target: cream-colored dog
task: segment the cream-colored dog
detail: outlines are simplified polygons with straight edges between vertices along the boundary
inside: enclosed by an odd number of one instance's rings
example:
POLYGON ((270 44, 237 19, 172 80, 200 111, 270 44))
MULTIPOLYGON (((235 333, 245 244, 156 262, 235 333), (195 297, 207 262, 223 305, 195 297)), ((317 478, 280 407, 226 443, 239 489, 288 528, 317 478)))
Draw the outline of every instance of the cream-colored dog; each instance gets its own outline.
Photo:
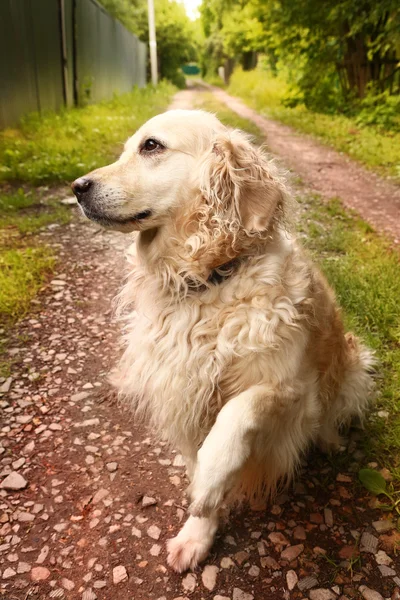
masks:
POLYGON ((291 207, 284 184, 262 151, 252 146, 245 133, 228 130, 215 116, 201 111, 176 111, 164 113, 148 121, 126 144, 121 159, 74 182, 73 189, 84 212, 90 219, 124 232, 139 231, 135 264, 120 298, 124 308, 131 307, 125 351, 119 366, 118 384, 121 395, 129 399, 137 416, 146 419, 155 431, 184 454, 190 480, 191 514, 178 536, 168 542, 169 564, 179 572, 197 565, 209 552, 217 530, 219 509, 224 501, 272 494, 280 482, 289 480, 306 449, 315 442, 329 448, 338 443, 338 429, 366 408, 371 385, 372 354, 351 334, 345 334, 342 321, 332 290, 289 232, 288 218, 291 207))

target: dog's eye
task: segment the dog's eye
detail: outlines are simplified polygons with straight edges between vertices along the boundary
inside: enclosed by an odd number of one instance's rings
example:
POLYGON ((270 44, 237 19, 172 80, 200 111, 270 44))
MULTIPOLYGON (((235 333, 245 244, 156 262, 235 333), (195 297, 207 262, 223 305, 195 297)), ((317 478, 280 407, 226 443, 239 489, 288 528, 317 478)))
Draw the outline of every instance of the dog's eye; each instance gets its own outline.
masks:
POLYGON ((141 148, 141 152, 148 153, 150 153, 164 149, 164 147, 161 143, 156 140, 152 138, 148 138, 150 139, 145 140, 141 148))

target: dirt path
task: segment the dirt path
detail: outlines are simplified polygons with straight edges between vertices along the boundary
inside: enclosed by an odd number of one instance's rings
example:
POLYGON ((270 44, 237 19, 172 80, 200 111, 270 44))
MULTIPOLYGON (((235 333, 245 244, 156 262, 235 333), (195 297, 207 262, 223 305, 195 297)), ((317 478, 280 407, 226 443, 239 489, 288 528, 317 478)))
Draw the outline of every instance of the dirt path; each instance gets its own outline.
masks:
MULTIPOLYGON (((279 497, 267 511, 234 513, 223 529, 205 566, 194 573, 176 575, 166 565, 165 541, 176 533, 186 516, 185 477, 180 457, 161 444, 154 444, 149 433, 134 425, 125 409, 107 395, 106 377, 118 350, 118 327, 112 318, 111 302, 121 282, 124 267, 123 254, 129 238, 101 230, 77 215, 71 225, 46 229, 41 236, 59 251, 60 261, 56 275, 38 298, 37 311, 18 324, 7 344, 7 357, 12 363, 10 379, 0 382, 2 421, 0 428, 0 594, 8 600, 63 598, 85 600, 254 600, 283 600, 307 598, 314 600, 400 598, 400 562, 395 550, 400 538, 389 515, 370 506, 371 497, 358 487, 356 472, 365 461, 357 443, 360 434, 354 431, 344 452, 351 457, 351 471, 338 473, 330 460, 313 452, 293 488, 279 497)), ((184 92, 177 99, 183 107, 184 92)))
POLYGON ((253 121, 265 135, 268 147, 271 152, 282 158, 285 165, 301 177, 305 185, 326 198, 340 198, 346 206, 355 210, 375 228, 388 234, 396 243, 400 243, 400 187, 367 170, 345 155, 319 143, 309 136, 299 133, 287 126, 261 116, 238 99, 231 96, 221 89, 207 86, 217 98, 242 117, 253 121))

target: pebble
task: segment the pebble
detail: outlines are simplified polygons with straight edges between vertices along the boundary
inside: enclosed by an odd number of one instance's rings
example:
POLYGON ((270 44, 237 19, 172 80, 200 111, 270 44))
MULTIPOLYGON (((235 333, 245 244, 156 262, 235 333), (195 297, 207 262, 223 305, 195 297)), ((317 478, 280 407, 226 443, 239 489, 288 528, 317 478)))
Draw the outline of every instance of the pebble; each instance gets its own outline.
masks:
POLYGON ((147 530, 147 535, 153 539, 158 540, 160 536, 161 532, 161 530, 155 525, 151 525, 147 530))
POLYGON ((109 472, 112 473, 116 471, 117 471, 118 467, 118 463, 116 462, 111 462, 106 464, 106 467, 109 472))
POLYGON ((218 567, 213 565, 206 565, 202 573, 202 580, 204 587, 205 587, 210 591, 212 591, 215 587, 216 583, 217 575, 219 571, 218 567))
POLYGON ((0 386, 0 394, 4 394, 8 393, 11 387, 12 381, 13 381, 12 377, 8 377, 4 383, 0 386))
POLYGON ((290 562, 296 559, 304 550, 304 546, 301 544, 293 546, 290 546, 283 551, 282 551, 281 555, 281 559, 286 560, 290 562))
POLYGON ((22 561, 18 563, 17 572, 19 574, 30 572, 31 568, 31 565, 28 563, 22 561))
POLYGON ((16 575, 16 571, 10 567, 8 567, 4 570, 3 575, 3 579, 8 579, 16 575))
POLYGON ((38 582, 43 581, 49 578, 51 574, 49 570, 47 568, 43 567, 33 567, 31 571, 31 580, 35 582, 38 582))
POLYGON ((150 549, 150 554, 153 556, 159 556, 159 555, 161 551, 161 546, 158 544, 154 544, 150 549))
POLYGON ((113 582, 114 584, 118 584, 122 582, 128 578, 128 575, 125 567, 121 565, 120 565, 113 568, 113 582))
POLYGON ((388 520, 378 520, 380 521, 375 521, 371 524, 378 533, 383 533, 388 531, 394 528, 395 527, 394 523, 388 520))
POLYGON ((41 550, 37 560, 36 559, 36 563, 41 564, 45 561, 49 553, 50 549, 48 545, 45 545, 41 550))
POLYGON ((364 531, 361 537, 360 547, 360 551, 369 553, 376 554, 378 546, 378 539, 374 536, 372 535, 368 532, 364 531))
POLYGON ((72 591, 74 589, 75 585, 73 581, 66 578, 62 578, 61 581, 61 586, 68 591, 72 591))
POLYGON ((110 491, 104 488, 102 488, 98 490, 93 497, 92 502, 94 504, 96 504, 100 502, 106 498, 109 495, 110 491))
POLYGON ((0 488, 7 490, 14 491, 22 490, 28 485, 28 481, 21 475, 17 471, 13 471, 4 479, 0 485, 0 488))
POLYGON ((182 586, 185 592, 192 592, 195 590, 196 586, 196 577, 194 574, 190 573, 186 575, 182 581, 182 586))
POLYGON ((393 562, 391 558, 384 552, 385 551, 379 550, 375 556, 376 561, 378 565, 389 565, 393 562))
POLYGON ((311 576, 307 576, 300 580, 297 585, 301 592, 302 591, 307 591, 318 585, 318 581, 315 577, 311 576))
POLYGON ((87 399, 91 394, 87 392, 80 392, 76 394, 75 393, 72 397, 71 395, 71 401, 74 402, 78 402, 87 399))
POLYGON ((230 557, 225 557, 221 559, 221 564, 220 562, 221 568, 227 569, 236 565, 230 557))
POLYGON ((314 589, 309 592, 309 594, 310 600, 335 600, 337 596, 334 592, 328 589, 322 588, 317 588, 319 589, 314 589))
POLYGON ((298 581, 298 577, 295 571, 291 570, 289 570, 286 575, 286 580, 288 588, 289 591, 293 590, 296 585, 298 581))
POLYGON ((82 595, 82 600, 97 600, 97 595, 89 588, 87 591, 86 589, 82 595))
POLYGON ((158 504, 157 503, 157 500, 153 498, 148 496, 144 496, 142 500, 142 505, 143 507, 147 507, 158 504))
POLYGON ((233 592, 233 600, 254 600, 254 596, 252 594, 244 592, 242 589, 234 587, 233 592))
POLYGON ((364 585, 363 585, 359 587, 359 590, 365 600, 383 600, 382 596, 379 592, 372 589, 364 585))

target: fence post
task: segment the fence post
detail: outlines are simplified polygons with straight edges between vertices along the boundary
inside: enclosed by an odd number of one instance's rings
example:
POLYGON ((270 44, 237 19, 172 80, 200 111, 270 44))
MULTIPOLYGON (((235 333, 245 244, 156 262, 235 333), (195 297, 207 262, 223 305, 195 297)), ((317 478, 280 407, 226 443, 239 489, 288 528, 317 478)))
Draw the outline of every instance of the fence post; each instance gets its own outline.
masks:
POLYGON ((62 52, 61 53, 62 58, 63 80, 64 103, 66 107, 68 103, 68 68, 67 49, 66 40, 65 17, 65 9, 64 0, 59 0, 60 26, 61 48, 62 52))

